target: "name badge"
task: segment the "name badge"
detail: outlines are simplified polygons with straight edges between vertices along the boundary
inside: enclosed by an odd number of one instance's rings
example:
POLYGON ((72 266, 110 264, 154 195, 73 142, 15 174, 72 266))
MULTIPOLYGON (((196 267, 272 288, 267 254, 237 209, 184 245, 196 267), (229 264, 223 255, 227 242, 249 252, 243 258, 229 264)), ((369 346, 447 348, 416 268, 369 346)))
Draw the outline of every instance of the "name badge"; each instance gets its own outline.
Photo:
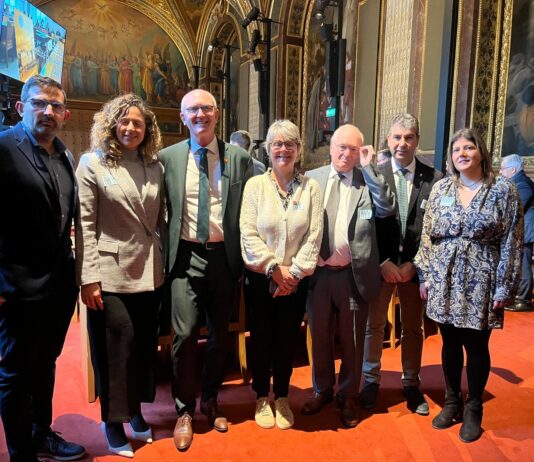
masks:
POLYGON ((454 203, 454 197, 452 196, 445 196, 441 198, 440 203, 441 206, 449 207, 453 205, 454 203))
POLYGON ((293 210, 303 210, 303 208, 304 208, 302 203, 298 202, 294 202, 293 205, 293 210))
POLYGON ((428 199, 423 199, 421 203, 421 204, 420 208, 424 210, 425 208, 426 210, 427 200, 428 199))
POLYGON ((358 212, 358 217, 359 219, 368 220, 372 218, 372 210, 370 209, 359 209, 358 212))
POLYGON ((102 180, 104 184, 104 186, 112 186, 118 184, 116 180, 111 174, 106 174, 108 175, 103 175, 102 180))

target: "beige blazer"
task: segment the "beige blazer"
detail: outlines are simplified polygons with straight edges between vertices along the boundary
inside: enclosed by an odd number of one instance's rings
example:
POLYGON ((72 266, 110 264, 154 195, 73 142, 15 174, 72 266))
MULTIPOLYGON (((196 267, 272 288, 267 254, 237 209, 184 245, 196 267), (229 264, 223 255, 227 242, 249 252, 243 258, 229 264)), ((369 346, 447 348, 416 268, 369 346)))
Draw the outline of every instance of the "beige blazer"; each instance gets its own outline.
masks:
POLYGON ((79 194, 80 206, 77 221, 75 246, 78 284, 84 285, 89 283, 100 282, 103 291, 121 293, 134 293, 154 290, 164 283, 164 264, 161 234, 165 226, 165 207, 164 200, 163 167, 160 163, 144 166, 147 185, 143 197, 140 196, 138 188, 125 166, 110 167, 103 161, 101 153, 87 153, 81 157, 76 174, 79 184, 79 194))

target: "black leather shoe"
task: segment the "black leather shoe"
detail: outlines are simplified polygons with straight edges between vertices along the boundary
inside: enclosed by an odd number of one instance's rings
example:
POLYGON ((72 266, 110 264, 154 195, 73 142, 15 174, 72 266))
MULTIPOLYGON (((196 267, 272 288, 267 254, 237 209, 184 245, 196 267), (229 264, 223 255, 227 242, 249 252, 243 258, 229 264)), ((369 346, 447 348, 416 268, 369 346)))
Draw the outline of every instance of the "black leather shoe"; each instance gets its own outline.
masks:
POLYGON ((429 414, 429 408, 427 403, 422 393, 418 387, 414 386, 408 386, 404 388, 404 394, 407 400, 408 409, 420 415, 424 415, 425 416, 429 414))
POLYGON ((356 399, 352 398, 347 398, 349 399, 344 399, 343 404, 341 411, 340 417, 342 422, 344 426, 351 428, 356 427, 359 421, 359 412, 357 403, 356 399))
POLYGON ((463 401, 461 393, 451 393, 446 393, 446 396, 443 408, 439 414, 432 419, 432 427, 439 430, 446 429, 452 426, 453 424, 461 422, 463 419, 463 401))
POLYGON ((468 399, 465 408, 463 418, 463 423, 460 429, 459 436, 461 441, 467 443, 475 441, 479 439, 483 432, 481 425, 483 412, 483 407, 481 399, 468 399))
POLYGON ((333 393, 318 393, 314 392, 311 398, 306 401, 304 405, 301 409, 301 414, 306 415, 310 415, 318 413, 325 405, 333 401, 333 393))
POLYGON ((36 433, 34 436, 34 442, 38 458, 39 457, 48 457, 62 461, 68 461, 80 459, 86 453, 85 448, 75 443, 65 441, 58 433, 49 429, 47 431, 36 433))
POLYGON ((505 310, 515 312, 530 312, 534 311, 534 308, 531 303, 523 301, 516 301, 516 304, 505 307, 505 310))
POLYGON ((370 382, 365 382, 363 387, 360 393, 359 399, 361 408, 366 409, 372 409, 375 407, 377 399, 379 387, 379 384, 370 382))
POLYGON ((201 413, 207 416, 208 418, 209 425, 219 432, 224 432, 228 431, 228 423, 226 417, 220 412, 216 398, 212 398, 207 401, 201 401, 200 406, 201 413))

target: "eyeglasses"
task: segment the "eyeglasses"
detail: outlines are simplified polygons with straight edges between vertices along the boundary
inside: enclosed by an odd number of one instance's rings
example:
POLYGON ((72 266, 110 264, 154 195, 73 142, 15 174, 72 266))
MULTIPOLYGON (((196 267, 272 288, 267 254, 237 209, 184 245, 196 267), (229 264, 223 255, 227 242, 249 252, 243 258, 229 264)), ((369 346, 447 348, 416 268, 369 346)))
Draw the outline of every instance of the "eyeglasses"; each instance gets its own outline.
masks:
POLYGON ((355 154, 359 152, 359 147, 355 146, 352 146, 343 144, 339 144, 333 143, 338 149, 341 153, 343 153, 350 149, 350 152, 355 154))
POLYGON ((274 141, 276 142, 271 143, 271 145, 274 149, 279 150, 285 145, 286 149, 291 150, 295 149, 298 145, 298 143, 291 141, 274 141))
POLYGON ((511 166, 509 166, 503 167, 501 165, 500 170, 501 171, 508 169, 513 167, 511 166))
POLYGON ((191 115, 197 115, 200 109, 205 114, 212 114, 215 109, 216 108, 212 105, 200 105, 202 106, 197 106, 189 107, 185 108, 186 112, 191 115))
POLYGON ((41 111, 46 110, 49 105, 52 106, 53 112, 60 114, 64 113, 66 110, 66 105, 62 103, 54 101, 50 101, 41 99, 34 98, 30 98, 28 101, 34 109, 41 111))

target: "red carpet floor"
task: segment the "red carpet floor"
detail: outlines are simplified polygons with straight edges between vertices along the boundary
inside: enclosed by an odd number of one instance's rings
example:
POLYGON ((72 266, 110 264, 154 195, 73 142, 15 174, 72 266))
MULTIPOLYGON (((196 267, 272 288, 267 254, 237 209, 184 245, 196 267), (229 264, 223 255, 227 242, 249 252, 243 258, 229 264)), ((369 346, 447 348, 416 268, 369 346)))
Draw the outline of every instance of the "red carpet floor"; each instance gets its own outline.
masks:
MULTIPOLYGON (((290 401, 295 412, 296 422, 293 430, 261 430, 253 421, 255 397, 249 386, 243 384, 236 374, 225 384, 219 398, 231 424, 228 434, 220 434, 209 429, 204 416, 199 415, 195 422, 194 443, 186 453, 178 453, 172 443, 172 431, 176 418, 167 381, 163 381, 158 390, 156 403, 144 407, 144 414, 155 430, 155 442, 150 445, 135 444, 135 461, 215 461, 220 462, 243 461, 251 462, 274 461, 312 462, 317 461, 440 461, 534 461, 534 313, 507 313, 505 330, 493 332, 491 341, 492 370, 486 392, 483 425, 485 432, 479 441, 469 444, 461 443, 458 438, 459 425, 440 432, 431 428, 431 419, 439 412, 443 397, 443 381, 440 363, 440 336, 432 336, 425 341, 421 376, 422 386, 430 405, 430 416, 422 417, 408 412, 403 398, 400 383, 400 349, 383 351, 383 377, 378 406, 374 413, 362 413, 362 422, 354 429, 346 429, 340 426, 337 410, 332 403, 316 416, 302 417, 298 412, 310 391, 310 367, 298 364, 293 374, 290 401)), ((109 455, 100 430, 99 404, 87 402, 81 369, 79 324, 72 324, 59 364, 54 407, 55 420, 54 426, 65 438, 76 441, 86 446, 88 454, 82 461, 125 462, 125 458, 109 455)), ((0 431, 0 461, 8 461, 3 435, 0 431)))

